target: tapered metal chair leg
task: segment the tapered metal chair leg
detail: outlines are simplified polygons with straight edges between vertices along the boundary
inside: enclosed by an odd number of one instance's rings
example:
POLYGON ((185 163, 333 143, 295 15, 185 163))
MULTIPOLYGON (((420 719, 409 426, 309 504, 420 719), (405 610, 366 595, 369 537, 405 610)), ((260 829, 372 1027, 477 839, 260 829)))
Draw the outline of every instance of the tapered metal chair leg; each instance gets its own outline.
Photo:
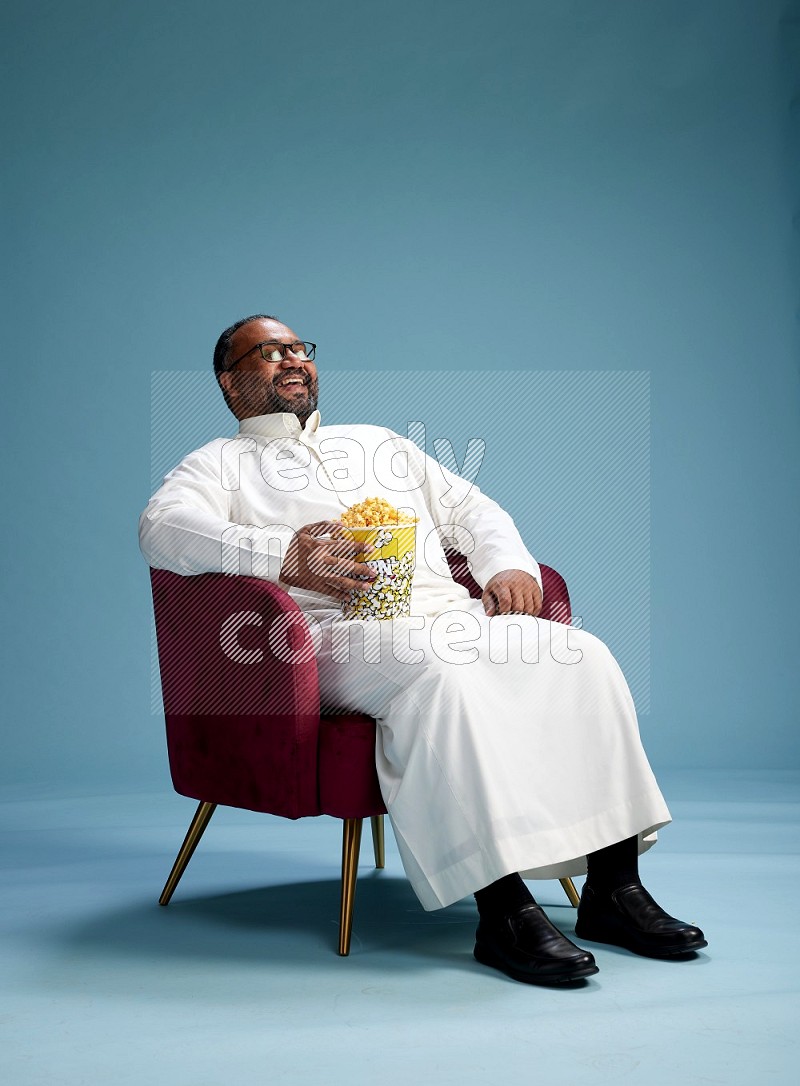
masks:
POLYGON ((580 902, 580 898, 572 879, 568 877, 559 880, 572 906, 577 908, 580 902))
POLYGON ((363 819, 357 818, 343 819, 342 875, 340 920, 338 953, 346 957, 350 951, 354 903, 363 819))
POLYGON ((385 851, 384 818, 382 814, 377 816, 371 816, 371 824, 375 865, 376 869, 383 869, 385 866, 385 851))
POLYGON ((159 899, 159 904, 164 906, 168 904, 179 881, 216 808, 216 804, 201 801, 198 807, 163 890, 159 899))

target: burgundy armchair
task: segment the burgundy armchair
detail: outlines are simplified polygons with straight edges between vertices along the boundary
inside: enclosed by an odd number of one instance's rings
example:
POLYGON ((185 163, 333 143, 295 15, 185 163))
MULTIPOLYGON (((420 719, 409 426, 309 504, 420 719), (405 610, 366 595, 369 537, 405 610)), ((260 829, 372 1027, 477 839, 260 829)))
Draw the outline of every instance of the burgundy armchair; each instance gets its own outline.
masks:
MULTIPOLYGON (((317 671, 310 635, 297 603, 277 585, 257 578, 219 574, 185 576, 153 569, 151 575, 171 777, 177 792, 200 802, 158 903, 167 905, 217 805, 225 805, 292 818, 327 814, 343 820, 339 954, 349 954, 362 821, 370 816, 376 867, 384 867, 383 804, 375 766, 376 722, 361 713, 321 715, 317 671), (279 632, 279 653, 264 650, 269 632, 279 632)), ((544 600, 542 617, 570 624, 570 603, 565 581, 555 570, 542 565, 544 600)), ((459 554, 448 558, 455 579, 477 597, 482 593, 459 554)), ((560 880, 573 906, 579 898, 571 879, 560 880)))

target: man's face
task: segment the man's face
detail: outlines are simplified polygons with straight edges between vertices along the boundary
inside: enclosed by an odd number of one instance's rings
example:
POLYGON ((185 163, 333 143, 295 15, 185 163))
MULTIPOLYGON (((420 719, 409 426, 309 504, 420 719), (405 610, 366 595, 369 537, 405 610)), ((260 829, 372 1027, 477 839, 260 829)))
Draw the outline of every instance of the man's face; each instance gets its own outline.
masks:
POLYGON ((276 321, 259 319, 242 326, 233 334, 229 355, 231 361, 246 355, 233 369, 220 374, 220 382, 228 394, 231 408, 238 419, 283 412, 295 413, 302 426, 317 407, 318 383, 316 366, 313 362, 288 352, 283 360, 276 362, 265 361, 256 345, 267 341, 290 344, 301 339, 290 327, 276 321))

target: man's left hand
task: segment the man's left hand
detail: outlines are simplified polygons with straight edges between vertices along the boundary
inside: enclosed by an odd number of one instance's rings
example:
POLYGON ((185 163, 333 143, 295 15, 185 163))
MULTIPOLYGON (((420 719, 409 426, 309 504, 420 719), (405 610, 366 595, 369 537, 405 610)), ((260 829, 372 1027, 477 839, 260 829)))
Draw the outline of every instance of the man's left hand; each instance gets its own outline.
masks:
POLYGON ((532 575, 521 570, 511 569, 501 571, 493 576, 487 583, 482 594, 482 600, 487 615, 519 613, 535 616, 542 611, 542 592, 538 583, 532 575))

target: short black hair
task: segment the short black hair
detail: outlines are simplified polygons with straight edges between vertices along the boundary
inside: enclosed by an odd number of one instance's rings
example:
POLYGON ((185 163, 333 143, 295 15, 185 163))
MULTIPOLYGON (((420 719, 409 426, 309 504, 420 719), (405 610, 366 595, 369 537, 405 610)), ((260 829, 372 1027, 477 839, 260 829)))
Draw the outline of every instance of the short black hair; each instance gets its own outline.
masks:
POLYGON ((253 321, 260 320, 268 320, 279 321, 278 317, 265 314, 255 314, 239 320, 224 330, 217 341, 214 351, 213 359, 214 373, 217 378, 227 368, 231 341, 232 337, 239 328, 253 321))

